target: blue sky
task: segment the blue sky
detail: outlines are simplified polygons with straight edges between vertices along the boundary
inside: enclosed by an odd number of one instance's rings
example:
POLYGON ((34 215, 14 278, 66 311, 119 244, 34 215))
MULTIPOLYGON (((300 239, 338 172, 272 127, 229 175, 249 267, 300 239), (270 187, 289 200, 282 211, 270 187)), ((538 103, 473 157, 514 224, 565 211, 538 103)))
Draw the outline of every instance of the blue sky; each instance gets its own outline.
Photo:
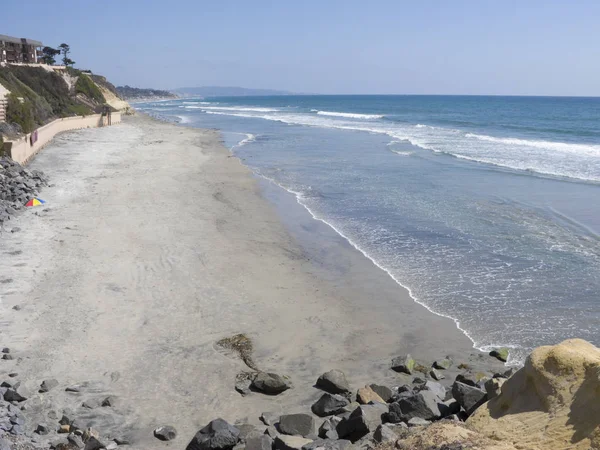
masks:
POLYGON ((488 1, 321 0, 317 1, 149 0, 29 0, 25 9, 20 2, 0 0, 0 33, 41 40, 47 45, 70 43, 77 66, 106 75, 113 83, 144 87, 168 88, 209 85, 254 87, 320 93, 558 95, 600 96, 600 2, 583 0, 572 2, 554 0, 488 1))

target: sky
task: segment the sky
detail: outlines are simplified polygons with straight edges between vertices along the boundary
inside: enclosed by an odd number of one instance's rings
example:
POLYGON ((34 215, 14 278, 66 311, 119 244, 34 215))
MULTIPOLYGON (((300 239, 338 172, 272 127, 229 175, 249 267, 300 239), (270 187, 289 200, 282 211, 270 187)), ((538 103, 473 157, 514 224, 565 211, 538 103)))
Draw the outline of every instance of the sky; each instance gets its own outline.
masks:
POLYGON ((0 33, 39 40, 50 46, 69 43, 77 67, 105 75, 113 84, 166 89, 200 86, 234 86, 285 90, 303 93, 342 94, 427 94, 600 96, 600 1, 476 0, 433 1, 371 0, 236 1, 232 0, 101 0, 28 0, 25 10, 21 2, 0 0, 0 33))

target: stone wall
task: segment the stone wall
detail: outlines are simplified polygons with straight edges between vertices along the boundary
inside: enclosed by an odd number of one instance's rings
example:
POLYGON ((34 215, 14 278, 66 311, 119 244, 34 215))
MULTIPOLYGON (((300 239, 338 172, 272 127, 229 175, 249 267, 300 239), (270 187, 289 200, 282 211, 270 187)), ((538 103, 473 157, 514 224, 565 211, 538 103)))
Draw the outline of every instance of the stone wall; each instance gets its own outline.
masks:
MULTIPOLYGON (((20 164, 25 164, 43 148, 58 133, 77 129, 103 127, 108 125, 108 119, 99 114, 82 117, 81 116, 58 119, 17 140, 11 141, 5 141, 4 148, 7 155, 20 164), (37 132, 37 139, 32 145, 32 134, 37 132)), ((111 116, 111 122, 113 125, 121 122, 121 113, 117 112, 113 112, 111 116)))

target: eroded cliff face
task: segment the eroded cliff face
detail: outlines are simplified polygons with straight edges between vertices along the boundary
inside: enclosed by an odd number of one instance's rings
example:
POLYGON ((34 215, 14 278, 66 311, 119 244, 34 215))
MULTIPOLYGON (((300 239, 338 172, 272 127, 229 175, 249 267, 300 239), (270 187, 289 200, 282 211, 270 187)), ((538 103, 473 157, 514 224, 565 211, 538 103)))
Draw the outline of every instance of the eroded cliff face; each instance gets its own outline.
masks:
POLYGON ((472 429, 490 438, 512 443, 520 449, 551 449, 555 450, 566 449, 586 450, 600 448, 600 349, 581 339, 571 339, 554 346, 543 346, 535 349, 527 359, 524 367, 502 385, 501 394, 480 407, 467 421, 467 425, 472 429))

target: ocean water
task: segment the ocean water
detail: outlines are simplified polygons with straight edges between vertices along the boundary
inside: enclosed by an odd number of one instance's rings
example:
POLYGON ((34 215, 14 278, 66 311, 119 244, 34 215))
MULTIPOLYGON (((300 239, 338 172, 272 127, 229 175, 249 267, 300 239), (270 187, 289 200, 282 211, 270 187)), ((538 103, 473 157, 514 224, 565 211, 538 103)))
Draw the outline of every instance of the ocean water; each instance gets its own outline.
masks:
POLYGON ((221 129, 226 145, 258 174, 292 193, 314 218, 327 223, 408 290, 414 299, 433 312, 453 319, 478 349, 487 350, 495 346, 513 347, 511 362, 520 362, 534 346, 557 343, 567 338, 582 337, 600 346, 600 98, 463 97, 459 96, 288 96, 196 99, 139 104, 139 110, 189 126, 221 129))

